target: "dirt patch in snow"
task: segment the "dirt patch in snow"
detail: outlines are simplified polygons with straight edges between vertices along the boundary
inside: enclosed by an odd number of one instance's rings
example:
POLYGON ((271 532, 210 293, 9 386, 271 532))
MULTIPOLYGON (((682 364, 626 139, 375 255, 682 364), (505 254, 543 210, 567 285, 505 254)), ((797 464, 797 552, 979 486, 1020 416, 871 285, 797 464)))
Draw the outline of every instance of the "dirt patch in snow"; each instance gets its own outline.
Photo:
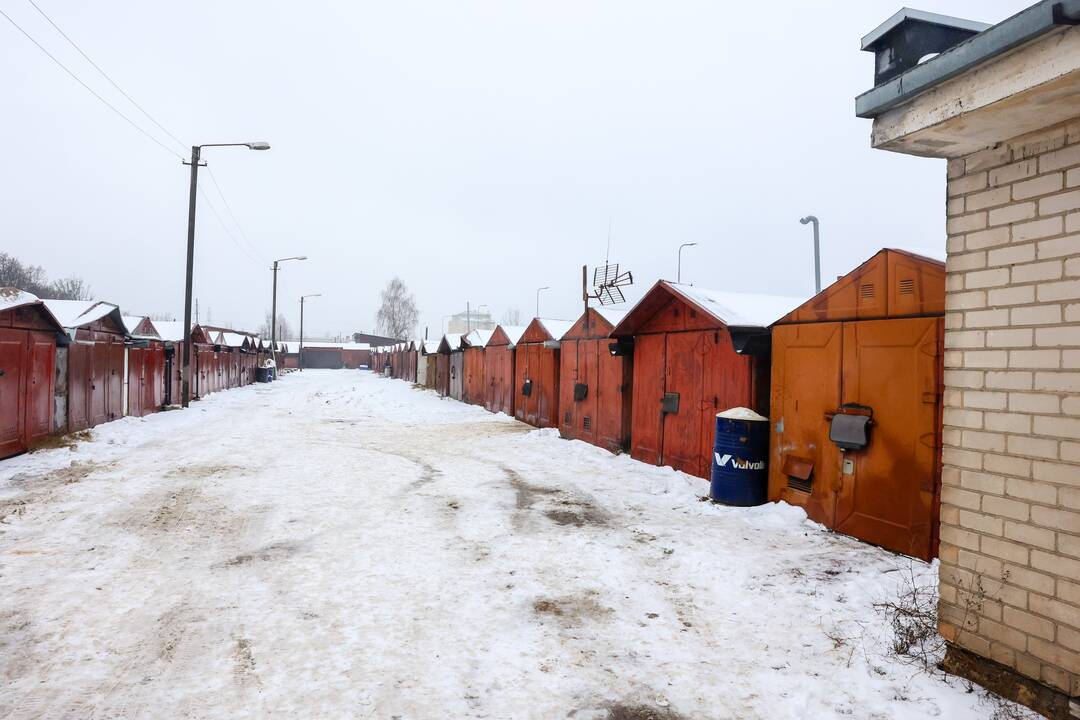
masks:
POLYGON ((22 491, 22 495, 0 499, 0 522, 4 522, 6 518, 22 516, 29 504, 48 500, 49 493, 56 488, 80 482, 96 472, 115 466, 115 462, 104 463, 92 462, 72 462, 69 466, 41 475, 18 474, 12 477, 10 483, 11 487, 22 491))
POLYGON ((689 720, 684 716, 669 709, 646 705, 615 703, 608 708, 607 720, 689 720))
POLYGON ((157 621, 157 634, 159 642, 158 658, 166 662, 172 662, 176 655, 178 648, 184 640, 192 623, 202 619, 195 616, 191 608, 185 602, 174 606, 160 615, 157 621))
POLYGON ((236 639, 232 654, 233 664, 233 675, 236 682, 241 685, 247 685, 258 681, 255 675, 256 664, 250 639, 241 637, 236 639))
POLYGON ((267 545, 252 552, 237 555, 219 564, 218 567, 233 567, 245 565, 255 562, 273 562, 286 559, 298 553, 301 549, 301 544, 293 541, 283 541, 267 545))
POLYGON ((182 525, 190 507, 199 493, 194 487, 185 487, 173 492, 171 492, 163 503, 154 513, 149 523, 150 527, 157 530, 166 531, 174 530, 182 525))
POLYGON ((193 463, 178 466, 165 474, 166 478, 204 478, 242 470, 240 466, 232 464, 198 463, 193 463))
POLYGON ((593 591, 588 591, 581 595, 571 595, 551 598, 543 597, 536 599, 532 605, 534 613, 542 617, 551 617, 566 625, 576 626, 588 621, 604 619, 614 611, 596 601, 597 592, 593 591))
MULTIPOLYGON (((9 611, 0 611, 0 676, 9 682, 26 674, 34 663, 33 652, 36 642, 30 617, 24 610, 11 610, 9 611)), ((0 712, 5 709, 0 704, 0 712)))
POLYGON ((555 495, 560 492, 557 488, 553 488, 533 485, 527 482, 515 471, 507 467, 501 467, 515 493, 515 507, 519 510, 529 509, 540 497, 555 495))
POLYGON ((559 525, 579 527, 590 526, 606 526, 608 522, 608 514, 586 501, 567 499, 558 501, 560 507, 546 511, 544 515, 559 525))
POLYGON ((93 437, 90 430, 85 430, 65 435, 48 435, 32 440, 29 445, 29 452, 33 453, 45 450, 66 448, 67 449, 72 449, 80 442, 89 440, 93 437))

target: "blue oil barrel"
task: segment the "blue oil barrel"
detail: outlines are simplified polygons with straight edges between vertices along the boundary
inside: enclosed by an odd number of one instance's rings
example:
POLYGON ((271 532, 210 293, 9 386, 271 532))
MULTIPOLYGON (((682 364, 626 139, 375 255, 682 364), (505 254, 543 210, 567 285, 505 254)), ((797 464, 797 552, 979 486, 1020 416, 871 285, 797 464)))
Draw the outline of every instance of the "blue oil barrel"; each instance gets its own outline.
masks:
POLYGON ((751 506, 764 504, 767 500, 767 464, 769 433, 769 423, 768 419, 746 408, 739 407, 716 414, 716 426, 711 478, 710 497, 715 501, 729 505, 751 506))

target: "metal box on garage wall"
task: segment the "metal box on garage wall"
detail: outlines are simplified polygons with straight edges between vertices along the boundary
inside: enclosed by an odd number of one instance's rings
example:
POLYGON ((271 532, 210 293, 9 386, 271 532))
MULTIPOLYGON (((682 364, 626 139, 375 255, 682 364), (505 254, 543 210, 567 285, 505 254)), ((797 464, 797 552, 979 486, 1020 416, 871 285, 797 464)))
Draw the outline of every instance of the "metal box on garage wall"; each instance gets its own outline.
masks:
POLYGON ((772 437, 769 468, 769 497, 805 507, 811 518, 835 530, 925 560, 936 555, 940 470, 940 438, 944 316, 944 263, 910 253, 887 248, 779 321, 773 328, 771 399, 772 437))

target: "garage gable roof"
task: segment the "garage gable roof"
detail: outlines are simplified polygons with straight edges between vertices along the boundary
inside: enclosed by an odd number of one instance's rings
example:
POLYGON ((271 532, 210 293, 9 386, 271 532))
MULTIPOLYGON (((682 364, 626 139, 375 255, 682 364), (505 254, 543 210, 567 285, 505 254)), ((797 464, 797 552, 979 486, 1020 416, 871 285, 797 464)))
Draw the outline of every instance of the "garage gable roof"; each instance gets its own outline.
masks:
POLYGON ((691 305, 721 325, 728 327, 757 328, 766 328, 808 299, 809 295, 795 296, 786 296, 713 290, 661 280, 656 283, 630 310, 612 332, 612 336, 625 336, 632 335, 645 324, 673 297, 691 305))
POLYGON ((118 306, 110 303, 99 301, 44 299, 42 301, 56 319, 69 333, 99 320, 108 319, 121 334, 128 334, 118 306))

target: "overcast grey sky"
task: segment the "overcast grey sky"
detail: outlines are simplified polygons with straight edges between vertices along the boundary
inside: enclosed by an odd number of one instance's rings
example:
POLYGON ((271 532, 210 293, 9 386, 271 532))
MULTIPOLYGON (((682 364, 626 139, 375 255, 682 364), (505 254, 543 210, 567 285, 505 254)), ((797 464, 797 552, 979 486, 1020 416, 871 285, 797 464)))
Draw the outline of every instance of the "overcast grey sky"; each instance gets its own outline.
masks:
MULTIPOLYGON (((603 261, 610 217, 617 261, 634 272, 639 293, 659 277, 674 279, 677 245, 698 242, 684 254, 684 279, 705 287, 790 294, 811 288, 810 230, 797 222, 807 212, 822 218, 824 278, 845 272, 884 245, 944 246, 944 163, 869 149, 870 122, 853 117, 853 97, 872 85, 872 55, 858 51, 859 38, 900 8, 899 0, 758 3, 585 1, 485 2, 71 2, 37 0, 39 6, 139 103, 186 144, 267 139, 271 152, 212 148, 206 156, 244 233, 230 240, 201 196, 196 253, 195 293, 214 321, 255 330, 270 302, 270 259, 307 253, 309 262, 285 264, 279 283, 279 307, 295 324, 300 293, 324 293, 308 305, 306 326, 318 333, 372 331, 380 288, 396 273, 410 286, 434 338, 445 314, 484 304, 498 317, 511 305, 532 316, 536 287, 546 285, 541 314, 572 319, 580 313, 580 265, 603 261)), ((51 276, 82 275, 101 299, 119 303, 125 313, 182 312, 188 169, 111 112, 0 17, 0 80, 3 86, 0 249, 44 267, 51 276)), ((87 65, 25 0, 0 0, 0 7, 96 90, 167 144, 172 144, 87 65)), ((920 9, 996 23, 1031 3, 1002 0, 927 0, 920 9)), ((205 173, 201 183, 230 227, 230 217, 205 173)))

